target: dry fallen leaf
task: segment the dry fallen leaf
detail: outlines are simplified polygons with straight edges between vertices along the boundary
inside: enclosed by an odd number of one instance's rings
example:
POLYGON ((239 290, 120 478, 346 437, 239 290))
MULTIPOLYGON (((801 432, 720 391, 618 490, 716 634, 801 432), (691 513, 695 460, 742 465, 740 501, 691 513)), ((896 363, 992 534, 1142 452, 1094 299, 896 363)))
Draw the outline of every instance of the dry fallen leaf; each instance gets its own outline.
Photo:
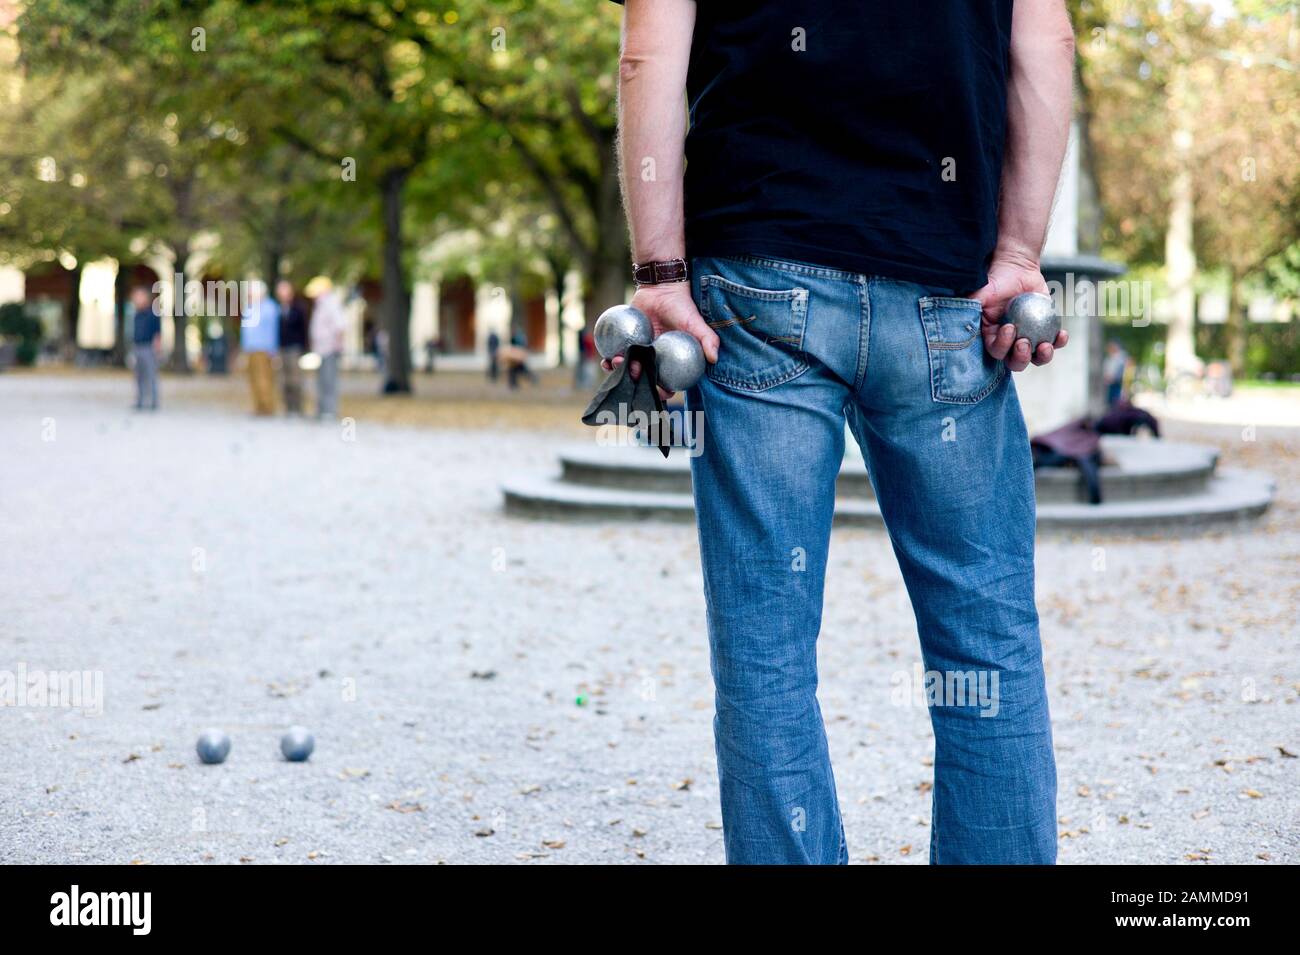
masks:
POLYGON ((384 807, 404 814, 424 811, 424 805, 417 803, 405 803, 395 800, 384 807))

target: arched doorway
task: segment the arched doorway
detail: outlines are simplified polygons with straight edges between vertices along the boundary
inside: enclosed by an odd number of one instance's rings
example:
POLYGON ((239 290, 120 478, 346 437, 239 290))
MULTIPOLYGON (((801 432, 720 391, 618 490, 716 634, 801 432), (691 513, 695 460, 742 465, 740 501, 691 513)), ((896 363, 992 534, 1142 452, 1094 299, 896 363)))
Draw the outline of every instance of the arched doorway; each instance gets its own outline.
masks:
POLYGON ((59 262, 52 261, 36 265, 24 272, 25 300, 30 313, 38 318, 42 326, 42 346, 48 355, 57 352, 61 343, 71 341, 75 344, 72 332, 66 325, 71 321, 73 302, 78 293, 74 280, 74 270, 65 269, 59 262))
POLYGON ((538 295, 527 299, 524 304, 524 313, 523 328, 525 335, 527 349, 532 352, 545 352, 547 340, 547 320, 546 301, 544 295, 538 295))
POLYGON ((474 352, 477 342, 476 315, 476 295, 474 282, 466 274, 444 280, 439 284, 439 334, 444 352, 474 352))

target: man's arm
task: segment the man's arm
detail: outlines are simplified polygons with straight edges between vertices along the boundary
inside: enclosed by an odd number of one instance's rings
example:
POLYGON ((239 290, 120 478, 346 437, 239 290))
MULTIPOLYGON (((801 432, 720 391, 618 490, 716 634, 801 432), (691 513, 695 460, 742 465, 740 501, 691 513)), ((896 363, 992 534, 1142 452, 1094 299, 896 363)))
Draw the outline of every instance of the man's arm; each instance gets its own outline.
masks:
MULTIPOLYGON (((687 128, 685 89, 696 10, 695 0, 626 0, 619 68, 619 149, 622 190, 631 236, 635 262, 666 260, 685 256, 683 197, 684 144, 687 128)), ((642 287, 632 301, 651 318, 656 334, 668 329, 683 329, 701 341, 707 360, 716 362, 719 340, 699 314, 690 295, 689 282, 642 287)))
MULTIPOLYGON (((1071 119, 1074 43, 1072 27, 1063 0, 1014 0, 1008 86, 1007 142, 1002 175, 997 244, 989 270, 989 283, 974 296, 984 304, 984 338, 987 351, 997 359, 1005 358, 1010 369, 1020 371, 1030 363, 1044 364, 1052 359, 1053 345, 1043 343, 1031 357, 1027 339, 1016 340, 1013 329, 996 325, 1011 298, 1025 291, 1047 291, 1038 266, 1068 140, 1071 119)), ((1063 330, 1058 336, 1054 347, 1064 347, 1069 337, 1063 330)))

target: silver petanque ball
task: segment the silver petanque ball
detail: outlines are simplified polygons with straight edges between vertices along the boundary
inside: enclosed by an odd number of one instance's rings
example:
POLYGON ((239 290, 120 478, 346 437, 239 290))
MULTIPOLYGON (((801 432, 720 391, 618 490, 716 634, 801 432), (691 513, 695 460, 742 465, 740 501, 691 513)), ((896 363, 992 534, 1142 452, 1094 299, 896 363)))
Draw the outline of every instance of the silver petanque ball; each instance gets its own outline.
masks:
POLYGON ((196 744, 196 752, 200 760, 206 764, 220 764, 225 760, 231 750, 231 739, 225 732, 219 729, 208 729, 201 733, 196 744))
POLYGON ((701 346, 695 337, 683 331, 673 330, 660 335, 653 344, 656 354, 656 363, 658 382, 664 389, 675 392, 684 391, 695 385, 705 371, 705 357, 701 346))
POLYGON ((280 744, 281 751, 287 761, 304 761, 308 759, 314 750, 314 737, 306 728, 299 726, 293 726, 282 737, 280 744))
POLYGON ((1000 325, 1011 324, 1015 326, 1017 340, 1023 338, 1029 341, 1031 353, 1042 343, 1054 344, 1061 327, 1060 317, 1056 313, 1052 299, 1049 295, 1031 292, 1019 295, 1012 299, 1005 313, 999 320, 1000 325))
POLYGON ((629 305, 617 305, 608 309, 599 316, 594 328, 594 343, 602 358, 611 359, 624 353, 630 344, 649 345, 654 337, 650 319, 641 310, 629 305))

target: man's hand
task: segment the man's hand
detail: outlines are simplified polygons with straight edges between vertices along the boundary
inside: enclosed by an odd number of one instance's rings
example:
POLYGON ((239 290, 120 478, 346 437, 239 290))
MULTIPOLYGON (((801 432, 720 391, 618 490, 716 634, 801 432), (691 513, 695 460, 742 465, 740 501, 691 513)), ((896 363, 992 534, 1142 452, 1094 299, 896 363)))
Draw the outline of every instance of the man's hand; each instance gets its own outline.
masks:
POLYGON ((1027 255, 996 251, 988 272, 988 284, 971 297, 980 302, 983 308, 981 330, 986 350, 994 359, 1003 360, 1013 372, 1024 370, 1029 364, 1044 365, 1052 360, 1055 348, 1064 348, 1068 342, 1068 333, 1062 329, 1058 334, 1054 343, 1041 343, 1031 356, 1028 339, 1017 338, 1014 326, 997 324, 1010 302, 1017 295, 1027 292, 1048 293, 1047 285, 1035 260, 1027 255))
MULTIPOLYGON (((689 283, 678 282, 663 285, 645 286, 637 290, 630 304, 645 313, 651 320, 654 338, 669 330, 686 331, 698 340, 709 363, 717 362, 720 339, 702 318, 691 296, 689 283)), ((625 359, 617 355, 613 360, 602 360, 603 369, 611 370, 625 359)), ((631 370, 634 379, 640 375, 639 364, 634 364, 631 370)), ((667 400, 673 393, 660 388, 660 395, 667 400)))

